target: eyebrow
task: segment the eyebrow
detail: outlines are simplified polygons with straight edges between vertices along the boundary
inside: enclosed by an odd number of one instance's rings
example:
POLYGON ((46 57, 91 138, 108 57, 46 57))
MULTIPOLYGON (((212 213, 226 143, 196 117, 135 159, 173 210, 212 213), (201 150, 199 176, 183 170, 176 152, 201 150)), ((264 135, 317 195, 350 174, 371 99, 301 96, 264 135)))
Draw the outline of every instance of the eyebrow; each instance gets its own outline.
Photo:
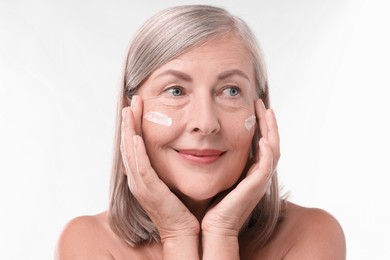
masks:
MULTIPOLYGON (((218 80, 222 80, 233 76, 236 75, 240 76, 244 78, 249 81, 251 81, 250 80, 246 73, 245 74, 242 70, 236 69, 231 70, 225 71, 218 75, 218 80)), ((185 81, 191 82, 192 80, 192 78, 187 74, 180 71, 174 70, 170 69, 172 70, 167 70, 163 72, 156 77, 157 78, 167 75, 172 75, 185 81)))
POLYGON ((237 75, 242 77, 248 80, 249 81, 250 81, 249 77, 241 70, 237 69, 232 69, 234 70, 229 70, 221 73, 220 75, 219 73, 218 79, 220 80, 228 78, 232 76, 237 75))
POLYGON ((167 75, 172 75, 185 81, 189 81, 188 82, 192 81, 192 79, 188 74, 175 70, 167 70, 155 77, 158 78, 167 75))

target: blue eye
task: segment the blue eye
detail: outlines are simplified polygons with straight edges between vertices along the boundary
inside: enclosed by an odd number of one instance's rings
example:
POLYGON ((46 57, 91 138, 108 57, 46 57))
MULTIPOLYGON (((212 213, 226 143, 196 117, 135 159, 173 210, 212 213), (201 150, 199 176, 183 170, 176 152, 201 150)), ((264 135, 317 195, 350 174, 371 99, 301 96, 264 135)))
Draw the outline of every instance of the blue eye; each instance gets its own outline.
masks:
POLYGON ((224 89, 223 92, 225 94, 229 96, 236 96, 240 94, 240 89, 236 87, 228 87, 224 89))
POLYGON ((170 87, 172 88, 167 89, 167 91, 170 95, 175 96, 179 96, 183 95, 183 90, 179 87, 170 87))

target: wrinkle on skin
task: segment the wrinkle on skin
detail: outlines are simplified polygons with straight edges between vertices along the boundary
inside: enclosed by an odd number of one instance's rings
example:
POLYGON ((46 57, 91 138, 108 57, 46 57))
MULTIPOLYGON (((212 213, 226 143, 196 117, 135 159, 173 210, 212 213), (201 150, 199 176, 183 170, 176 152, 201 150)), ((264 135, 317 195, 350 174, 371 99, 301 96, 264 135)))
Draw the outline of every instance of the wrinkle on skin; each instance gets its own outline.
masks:
POLYGON ((170 61, 155 70, 138 90, 137 93, 143 101, 143 112, 156 111, 164 114, 171 118, 173 122, 172 127, 166 127, 155 124, 143 119, 142 124, 142 130, 147 152, 153 167, 159 176, 168 186, 188 207, 191 203, 191 209, 206 207, 212 198, 221 192, 233 186, 241 176, 246 165, 252 139, 255 132, 254 126, 249 131, 245 126, 245 120, 255 114, 254 107, 256 96, 254 70, 249 51, 243 47, 240 41, 233 36, 220 39, 213 40, 193 49, 170 61), (189 163, 178 155, 179 149, 214 149, 223 151, 223 157, 214 163, 205 165, 189 163), (178 97, 166 90, 177 85, 183 91, 178 97), (240 89, 239 96, 232 95, 229 89, 237 87, 240 89), (241 75, 236 71, 242 71, 246 76, 241 75))
POLYGON ((162 113, 153 111, 149 111, 151 112, 147 112, 144 116, 144 118, 150 122, 151 122, 168 127, 172 125, 172 119, 166 115, 162 113))

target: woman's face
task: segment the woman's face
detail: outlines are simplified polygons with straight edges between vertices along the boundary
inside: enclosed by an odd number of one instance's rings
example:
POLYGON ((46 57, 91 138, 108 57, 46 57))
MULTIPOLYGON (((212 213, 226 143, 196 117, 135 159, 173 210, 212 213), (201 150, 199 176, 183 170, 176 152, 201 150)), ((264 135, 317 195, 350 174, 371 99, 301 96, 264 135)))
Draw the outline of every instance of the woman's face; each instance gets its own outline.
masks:
POLYGON ((234 185, 241 175, 247 161, 251 141, 255 131, 254 120, 254 102, 256 98, 254 70, 250 53, 237 38, 231 36, 220 39, 210 41, 189 51, 158 68, 150 76, 140 88, 137 93, 144 102, 142 126, 143 136, 151 163, 160 178, 179 196, 184 196, 199 201, 211 198, 220 192, 229 188, 234 185))

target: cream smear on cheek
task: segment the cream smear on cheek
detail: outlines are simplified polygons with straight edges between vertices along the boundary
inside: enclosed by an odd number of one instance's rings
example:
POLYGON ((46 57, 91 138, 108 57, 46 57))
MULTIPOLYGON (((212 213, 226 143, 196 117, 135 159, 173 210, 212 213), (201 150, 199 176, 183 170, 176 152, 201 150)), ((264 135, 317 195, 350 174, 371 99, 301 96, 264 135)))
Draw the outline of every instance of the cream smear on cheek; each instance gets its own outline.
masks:
POLYGON ((170 127, 172 124, 172 119, 166 115, 162 113, 158 112, 150 111, 151 112, 147 112, 144 116, 145 119, 149 121, 163 126, 170 127))
POLYGON ((249 117, 245 120, 245 126, 248 131, 250 131, 256 123, 256 116, 253 115, 249 117))
MULTIPOLYGON (((144 116, 145 119, 151 122, 164 126, 168 127, 172 125, 172 119, 168 116, 160 112, 150 111, 151 112, 147 112, 144 116)), ((246 119, 244 123, 247 130, 250 131, 256 123, 256 116, 252 115, 246 119)))

